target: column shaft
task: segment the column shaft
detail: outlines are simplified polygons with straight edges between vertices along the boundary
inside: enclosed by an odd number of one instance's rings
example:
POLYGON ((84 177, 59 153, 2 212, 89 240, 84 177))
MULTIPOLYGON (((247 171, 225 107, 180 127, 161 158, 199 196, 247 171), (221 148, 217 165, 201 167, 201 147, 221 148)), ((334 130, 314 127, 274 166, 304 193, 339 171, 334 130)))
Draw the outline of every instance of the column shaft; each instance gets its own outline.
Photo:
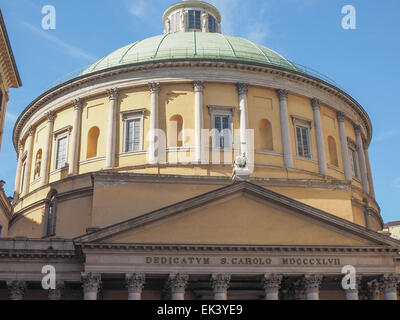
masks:
POLYGON ((239 99, 240 121, 240 138, 241 144, 240 148, 241 150, 241 154, 246 154, 247 159, 250 159, 249 141, 248 130, 249 126, 248 117, 248 107, 247 103, 248 85, 240 83, 237 87, 239 99))
POLYGON ((350 160, 348 144, 347 136, 344 121, 344 117, 343 113, 338 113, 337 116, 339 125, 339 129, 341 144, 341 149, 342 153, 343 165, 345 174, 345 178, 348 182, 353 180, 353 174, 350 160))
POLYGON ((32 156, 33 150, 33 137, 35 132, 35 128, 30 126, 29 130, 29 134, 26 143, 27 156, 26 161, 26 167, 24 177, 23 185, 22 196, 25 196, 29 191, 30 176, 31 174, 32 160, 33 154, 32 156))
POLYGON ((264 280, 264 286, 266 295, 265 296, 266 300, 279 300, 279 291, 281 284, 283 276, 281 275, 277 275, 271 274, 273 275, 265 275, 264 280))
POLYGON ((375 198, 375 194, 373 178, 370 161, 369 152, 368 147, 366 143, 364 143, 364 152, 366 163, 368 179, 369 184, 370 194, 373 198, 375 198))
POLYGON ((293 168, 293 160, 290 133, 289 119, 287 106, 288 90, 277 90, 278 95, 280 103, 280 118, 281 124, 282 140, 284 159, 284 164, 286 168, 293 168))
POLYGON ((202 141, 203 117, 203 82, 199 81, 194 82, 195 102, 195 162, 200 163, 203 159, 202 149, 203 151, 202 141))
POLYGON ((72 136, 70 148, 70 153, 69 160, 70 158, 69 171, 69 175, 78 175, 78 167, 79 155, 80 145, 81 129, 82 107, 83 105, 81 99, 73 100, 74 112, 74 118, 73 123, 72 136))
POLYGON ((316 134, 317 150, 318 156, 319 170, 322 175, 327 175, 327 165, 325 151, 325 147, 323 134, 321 121, 320 108, 320 104, 319 100, 315 99, 312 99, 312 105, 314 116, 315 130, 316 134))
POLYGON ((306 292, 306 296, 307 300, 319 300, 319 291, 323 280, 323 276, 321 275, 306 275, 304 279, 305 283, 306 292))
POLYGON ((84 293, 84 300, 97 300, 98 298, 98 294, 101 284, 101 275, 99 274, 87 273, 82 273, 82 278, 84 293))
POLYGON ((18 158, 16 175, 15 179, 14 194, 14 202, 16 202, 18 200, 20 192, 21 174, 22 166, 23 148, 23 147, 21 143, 19 143, 18 146, 18 158))
POLYGON ((220 301, 227 300, 228 297, 227 292, 229 287, 231 276, 228 274, 216 274, 212 276, 211 281, 211 285, 213 289, 214 293, 214 300, 218 300, 220 301))
POLYGON ((114 168, 115 164, 115 160, 116 130, 116 112, 117 107, 118 93, 117 89, 113 88, 114 89, 108 90, 109 98, 109 106, 108 129, 107 135, 106 158, 106 165, 105 169, 110 169, 114 168))
POLYGON ((156 131, 158 128, 158 111, 160 84, 158 83, 150 83, 149 85, 151 98, 150 115, 150 136, 149 141, 148 162, 151 164, 155 164, 158 162, 156 154, 159 150, 156 150, 156 131))
POLYGON ((53 129, 54 125, 55 114, 49 111, 46 115, 47 119, 46 130, 45 143, 43 151, 43 156, 40 177, 40 186, 43 186, 47 184, 49 179, 50 165, 51 152, 52 142, 53 129))
POLYGON ((142 296, 142 292, 145 282, 145 274, 141 273, 137 273, 135 274, 126 274, 126 286, 128 289, 128 300, 134 300, 136 301, 141 300, 142 296))
POLYGON ((186 274, 171 274, 169 278, 167 286, 169 289, 171 293, 171 298, 172 300, 181 301, 185 300, 185 291, 187 284, 189 280, 189 276, 186 274))
POLYGON ((381 279, 383 289, 385 294, 385 300, 398 300, 397 288, 399 280, 398 276, 394 274, 390 274, 388 275, 384 275, 382 281, 381 279))
POLYGON ((358 125, 355 128, 356 139, 358 152, 359 163, 360 165, 361 177, 363 188, 363 190, 367 193, 369 193, 369 185, 368 180, 367 171, 364 153, 364 149, 363 142, 361 134, 361 129, 358 125))

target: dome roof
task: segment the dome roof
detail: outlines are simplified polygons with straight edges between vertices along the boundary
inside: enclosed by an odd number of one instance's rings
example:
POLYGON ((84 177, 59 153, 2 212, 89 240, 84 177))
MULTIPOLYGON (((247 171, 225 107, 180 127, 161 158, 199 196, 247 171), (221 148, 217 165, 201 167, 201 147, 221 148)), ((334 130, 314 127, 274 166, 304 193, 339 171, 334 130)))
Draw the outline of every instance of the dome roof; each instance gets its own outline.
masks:
POLYGON ((223 35, 219 33, 199 32, 194 31, 192 32, 184 32, 170 33, 149 38, 136 42, 119 49, 98 61, 83 71, 80 76, 120 66, 166 60, 186 60, 190 59, 223 60, 238 62, 247 62, 283 68, 293 71, 301 71, 299 68, 275 52, 263 46, 242 38, 223 35))

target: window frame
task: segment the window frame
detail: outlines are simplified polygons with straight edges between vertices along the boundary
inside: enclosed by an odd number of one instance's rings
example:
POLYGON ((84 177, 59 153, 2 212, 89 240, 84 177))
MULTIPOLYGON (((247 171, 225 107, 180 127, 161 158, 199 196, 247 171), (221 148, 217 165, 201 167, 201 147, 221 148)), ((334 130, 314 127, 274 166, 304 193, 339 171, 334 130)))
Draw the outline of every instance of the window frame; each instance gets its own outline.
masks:
POLYGON ((56 235, 57 217, 57 210, 58 202, 57 193, 53 193, 47 200, 46 206, 45 209, 45 216, 46 218, 44 228, 44 234, 43 238, 46 238, 51 237, 56 235), (50 208, 53 203, 53 207, 54 213, 50 222, 50 208))
POLYGON ((202 28, 202 24, 201 17, 202 13, 200 10, 192 9, 190 10, 188 10, 187 19, 187 26, 188 30, 201 30, 202 28), (195 26, 191 27, 190 22, 190 13, 193 12, 195 13, 193 17, 194 21, 194 25, 195 26), (199 25, 197 28, 196 23, 196 13, 198 13, 198 19, 199 25))
MULTIPOLYGON (((294 135, 296 147, 296 151, 297 157, 301 158, 302 159, 312 161, 313 159, 313 147, 311 129, 312 131, 312 120, 296 116, 292 116, 293 125, 294 129, 294 135), (299 154, 299 148, 297 132, 297 128, 304 129, 308 130, 307 131, 308 144, 309 152, 309 157, 306 157, 299 154)), ((303 146, 304 148, 304 143, 303 146)))
POLYGON ((215 149, 223 151, 224 150, 231 150, 233 147, 232 142, 233 144, 234 136, 233 119, 235 107, 227 106, 206 106, 208 107, 211 119, 212 141, 213 142, 212 147, 215 149), (214 130, 216 130, 215 124, 216 124, 215 118, 219 116, 222 117, 228 117, 228 124, 229 128, 231 131, 231 137, 230 135, 231 142, 229 147, 225 146, 222 149, 221 147, 216 138, 214 130))
POLYGON ((214 15, 208 14, 208 22, 209 30, 207 30, 211 33, 217 33, 218 31, 217 23, 218 25, 217 19, 213 16, 214 15), (211 25, 212 25, 211 21, 214 21, 214 29, 215 30, 211 31, 211 25))
POLYGON ((143 152, 144 146, 144 115, 146 111, 146 109, 139 109, 137 110, 124 111, 122 112, 121 113, 123 124, 123 144, 122 153, 136 153, 143 152), (135 120, 140 120, 140 126, 139 149, 135 151, 128 151, 127 148, 127 125, 129 121, 133 121, 135 120))
POLYGON ((358 150, 357 146, 355 142, 349 138, 348 139, 348 149, 351 165, 352 170, 353 178, 357 180, 360 180, 361 175, 360 170, 360 168, 358 160, 359 160, 358 155, 358 150), (356 165, 356 169, 355 167, 356 165))
POLYGON ((68 126, 56 131, 53 133, 54 137, 54 146, 53 151, 54 149, 53 158, 53 166, 52 166, 55 171, 59 170, 63 170, 67 168, 68 168, 69 164, 68 165, 69 147, 69 138, 72 128, 72 126, 68 126), (66 160, 64 166, 58 168, 57 165, 58 147, 58 144, 59 140, 63 139, 66 138, 66 160))

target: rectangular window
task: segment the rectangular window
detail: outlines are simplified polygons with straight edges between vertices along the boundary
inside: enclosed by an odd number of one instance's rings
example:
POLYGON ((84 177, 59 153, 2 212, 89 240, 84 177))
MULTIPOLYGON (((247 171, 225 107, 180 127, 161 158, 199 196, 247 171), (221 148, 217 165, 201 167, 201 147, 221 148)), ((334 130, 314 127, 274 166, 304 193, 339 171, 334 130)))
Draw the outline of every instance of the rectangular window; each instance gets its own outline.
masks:
POLYGON ((216 28, 216 20, 213 16, 209 15, 208 17, 209 23, 209 32, 214 33, 217 31, 216 28))
POLYGON ((201 29, 201 12, 197 10, 189 10, 188 14, 189 18, 189 29, 201 29))
POLYGON ((57 138, 56 147, 56 164, 55 169, 60 169, 65 167, 66 166, 67 158, 67 149, 68 137, 66 136, 58 139, 57 138))
POLYGON ((220 137, 219 146, 222 150, 223 149, 230 147, 231 134, 230 131, 230 120, 229 116, 215 116, 215 128, 219 133, 220 137))
POLYGON ((126 122, 126 152, 130 152, 139 151, 141 147, 141 119, 133 119, 135 120, 130 120, 126 122))
POLYGON ((296 137, 297 141, 298 155, 305 158, 311 159, 310 137, 310 132, 309 128, 304 127, 296 126, 296 137))
POLYGON ((352 166, 353 176, 358 179, 359 177, 358 165, 357 160, 357 151, 351 148, 349 150, 350 159, 352 166))
POLYGON ((26 172, 26 162, 24 162, 22 166, 21 176, 20 187, 20 195, 23 191, 24 185, 24 180, 26 172))

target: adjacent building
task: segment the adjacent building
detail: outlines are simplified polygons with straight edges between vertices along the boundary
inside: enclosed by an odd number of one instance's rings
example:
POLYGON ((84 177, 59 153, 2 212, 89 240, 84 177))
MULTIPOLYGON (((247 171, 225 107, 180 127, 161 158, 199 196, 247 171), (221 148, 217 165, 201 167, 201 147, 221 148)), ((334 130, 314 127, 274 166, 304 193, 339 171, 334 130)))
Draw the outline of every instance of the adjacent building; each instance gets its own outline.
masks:
POLYGON ((0 299, 175 299, 269 299, 397 299, 397 278, 400 271, 400 242, 385 235, 379 206, 375 197, 369 150, 372 134, 371 120, 360 104, 330 80, 309 72, 270 49, 245 39, 221 34, 222 18, 217 8, 203 1, 181 1, 168 8, 163 15, 164 34, 131 43, 98 61, 74 78, 43 93, 22 112, 14 128, 13 142, 18 154, 13 214, 8 226, 8 237, 0 241, 0 299), (46 265, 53 266, 57 276, 57 286, 48 292, 41 287, 42 268, 46 265), (355 267, 358 279, 352 288, 341 287, 343 266, 355 267))

